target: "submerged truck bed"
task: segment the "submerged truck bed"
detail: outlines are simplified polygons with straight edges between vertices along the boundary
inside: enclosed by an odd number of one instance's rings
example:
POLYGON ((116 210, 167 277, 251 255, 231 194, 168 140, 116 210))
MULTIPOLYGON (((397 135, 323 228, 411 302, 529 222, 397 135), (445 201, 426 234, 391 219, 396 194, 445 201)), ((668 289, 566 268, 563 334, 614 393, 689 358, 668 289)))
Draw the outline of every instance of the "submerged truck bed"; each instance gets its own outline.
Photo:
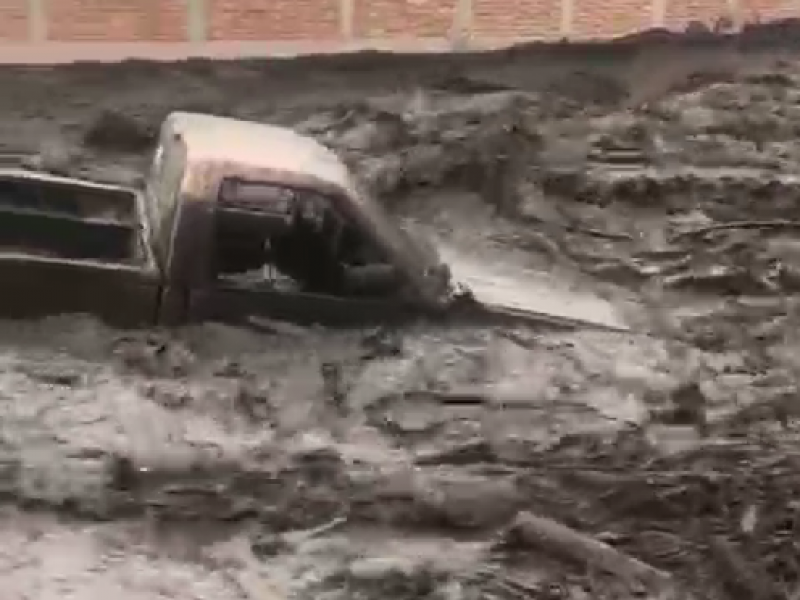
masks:
POLYGON ((4 286, 0 298, 0 315, 12 318, 29 318, 62 313, 93 313, 108 321, 122 325, 152 323, 155 318, 160 290, 160 279, 156 265, 146 242, 147 225, 142 197, 135 191, 119 187, 19 170, 3 170, 0 174, 0 280, 4 286))

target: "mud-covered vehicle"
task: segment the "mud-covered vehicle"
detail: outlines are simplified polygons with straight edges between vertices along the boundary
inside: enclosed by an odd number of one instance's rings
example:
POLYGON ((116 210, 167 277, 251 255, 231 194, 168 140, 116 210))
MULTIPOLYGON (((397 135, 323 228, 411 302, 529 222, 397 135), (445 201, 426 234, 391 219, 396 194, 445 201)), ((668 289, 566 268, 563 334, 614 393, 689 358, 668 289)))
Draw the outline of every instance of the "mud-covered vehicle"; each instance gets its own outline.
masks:
POLYGON ((66 313, 91 313, 117 325, 175 324, 206 320, 240 322, 255 317, 333 325, 354 325, 420 318, 525 318, 563 324, 625 329, 624 323, 608 303, 593 297, 546 300, 547 286, 522 272, 495 273, 490 266, 460 261, 458 253, 445 265, 436 246, 403 228, 370 197, 335 154, 316 141, 290 129, 200 114, 173 113, 164 121, 144 188, 137 190, 22 170, 0 169, 0 316, 19 319, 66 313))

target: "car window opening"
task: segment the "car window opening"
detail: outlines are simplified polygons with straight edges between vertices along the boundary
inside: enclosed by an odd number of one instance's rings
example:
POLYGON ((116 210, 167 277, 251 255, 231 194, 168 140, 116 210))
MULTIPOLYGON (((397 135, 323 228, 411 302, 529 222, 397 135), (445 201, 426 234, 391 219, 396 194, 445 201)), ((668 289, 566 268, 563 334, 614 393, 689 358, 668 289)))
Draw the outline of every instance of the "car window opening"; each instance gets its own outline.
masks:
POLYGON ((393 295, 398 288, 397 272, 381 255, 363 232, 338 213, 328 198, 311 190, 294 189, 269 183, 234 180, 225 180, 221 186, 216 218, 216 276, 224 281, 241 285, 268 286, 277 290, 296 291, 338 296, 357 296, 380 297, 393 295))

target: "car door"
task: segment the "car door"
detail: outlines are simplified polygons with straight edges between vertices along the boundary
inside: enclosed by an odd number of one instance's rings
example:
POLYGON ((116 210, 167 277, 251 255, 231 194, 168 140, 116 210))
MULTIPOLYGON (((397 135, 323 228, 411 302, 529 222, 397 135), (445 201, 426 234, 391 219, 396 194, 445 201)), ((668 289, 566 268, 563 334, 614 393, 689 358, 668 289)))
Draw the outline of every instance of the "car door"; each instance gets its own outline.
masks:
MULTIPOLYGON (((264 316, 287 321, 344 326, 368 322, 378 322, 407 317, 408 312, 402 303, 386 297, 358 297, 317 289, 305 276, 316 270, 315 266, 328 264, 332 258, 325 252, 339 239, 337 234, 326 229, 331 217, 340 218, 324 208, 330 203, 313 191, 288 188, 269 182, 238 182, 222 182, 213 229, 218 237, 211 245, 217 252, 222 249, 258 252, 263 250, 262 268, 249 273, 213 273, 210 278, 213 284, 205 288, 191 290, 190 310, 194 319, 242 320, 252 316, 264 316), (242 196, 230 197, 231 191, 239 189, 242 196), (282 264, 283 270, 279 274, 275 264, 282 264)), ((219 253, 208 261, 213 265, 252 267, 259 263, 259 259, 249 260, 245 257, 224 258, 219 253)))

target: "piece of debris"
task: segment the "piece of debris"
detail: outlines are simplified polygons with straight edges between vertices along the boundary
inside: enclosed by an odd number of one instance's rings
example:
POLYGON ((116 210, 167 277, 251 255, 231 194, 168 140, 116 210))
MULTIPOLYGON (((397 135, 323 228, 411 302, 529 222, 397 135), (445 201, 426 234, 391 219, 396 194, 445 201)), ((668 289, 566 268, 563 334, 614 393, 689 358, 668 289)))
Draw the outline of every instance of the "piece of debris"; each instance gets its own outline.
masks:
POLYGON ((83 374, 78 369, 63 365, 55 364, 38 364, 28 363, 18 365, 17 370, 32 379, 45 384, 57 386, 74 387, 80 384, 83 378, 83 374))
POLYGON ((24 157, 21 166, 25 169, 57 175, 66 176, 71 174, 76 165, 77 159, 75 150, 65 141, 57 139, 51 139, 42 144, 36 154, 24 157))
POLYGON ((165 336, 157 335, 144 337, 136 335, 119 339, 113 351, 114 356, 118 358, 126 368, 144 375, 166 377, 181 377, 186 375, 195 361, 194 353, 183 343, 165 336))
POLYGON ((295 337, 305 337, 312 331, 308 328, 283 321, 257 316, 251 316, 246 319, 247 325, 257 331, 264 333, 274 334, 295 337))
POLYGON ((274 408, 271 399, 269 390, 252 382, 245 379, 238 382, 237 389, 234 399, 234 406, 250 420, 254 422, 263 422, 268 421, 274 416, 274 408))
POLYGON ((581 565, 590 570, 616 575, 629 584, 642 585, 656 589, 660 589, 672 580, 669 574, 636 559, 587 534, 582 533, 551 519, 534 515, 528 511, 519 514, 506 533, 506 542, 513 546, 520 545, 530 547, 542 553, 581 565))
POLYGON ((347 387, 344 381, 341 364, 329 362, 323 362, 320 366, 320 372, 323 383, 323 394, 330 400, 332 404, 339 412, 346 412, 347 387))
POLYGON ((778 589, 773 578, 768 575, 764 570, 753 561, 747 561, 737 549, 720 536, 711 536, 709 540, 709 550, 716 570, 722 581, 724 590, 728 593, 730 598, 739 598, 751 600, 780 600, 786 596, 778 589))
POLYGON ((257 536, 251 544, 252 552, 261 560, 287 552, 295 552, 300 544, 312 539, 332 532, 346 524, 347 519, 343 517, 337 517, 328 522, 309 529, 277 533, 270 533, 257 536))
POLYGON ((179 383, 176 385, 169 385, 175 383, 170 381, 153 381, 145 383, 141 386, 140 391, 143 396, 151 400, 157 404, 169 410, 174 410, 183 408, 189 405, 193 400, 193 396, 185 385, 179 383))
POLYGON ((402 335, 399 331, 383 327, 379 327, 368 332, 361 338, 361 344, 365 352, 364 360, 370 360, 401 356, 403 352, 403 340, 402 335))
POLYGON ((667 394, 670 401, 669 406, 659 410, 651 410, 650 422, 678 426, 689 425, 694 427, 701 433, 707 432, 708 426, 707 412, 708 400, 699 383, 691 381, 680 385, 667 394))

